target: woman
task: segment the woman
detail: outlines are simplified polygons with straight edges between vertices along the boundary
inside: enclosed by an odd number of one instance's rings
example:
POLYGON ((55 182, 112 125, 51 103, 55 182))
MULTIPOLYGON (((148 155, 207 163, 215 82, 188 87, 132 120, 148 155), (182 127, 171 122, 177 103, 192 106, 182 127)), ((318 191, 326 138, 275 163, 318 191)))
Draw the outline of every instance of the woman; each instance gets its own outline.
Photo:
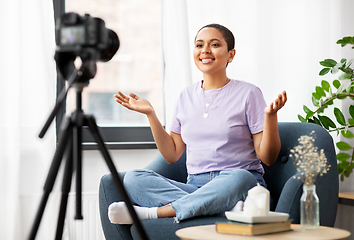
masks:
MULTIPOLYGON (((173 217, 178 221, 201 215, 209 215, 221 213, 232 209, 238 201, 246 199, 247 191, 258 183, 265 184, 262 176, 264 172, 261 161, 267 165, 272 165, 275 161, 280 150, 280 140, 278 132, 277 111, 284 106, 287 98, 284 91, 267 107, 260 89, 249 83, 228 78, 226 72, 227 65, 232 62, 235 55, 234 42, 234 36, 226 27, 216 24, 210 24, 201 28, 196 35, 193 55, 195 64, 203 74, 203 80, 183 90, 176 104, 169 134, 166 132, 158 119, 154 110, 149 102, 132 93, 127 96, 120 92, 115 96, 118 103, 131 110, 145 114, 148 118, 157 147, 166 161, 170 164, 176 163, 186 149, 187 155, 187 163, 188 179, 186 184, 167 179, 151 171, 141 170, 130 171, 125 175, 124 184, 133 202, 138 205, 134 207, 141 220, 154 218, 173 217)), ((109 208, 109 217, 112 223, 131 224, 132 221, 124 202, 112 203, 109 208)))

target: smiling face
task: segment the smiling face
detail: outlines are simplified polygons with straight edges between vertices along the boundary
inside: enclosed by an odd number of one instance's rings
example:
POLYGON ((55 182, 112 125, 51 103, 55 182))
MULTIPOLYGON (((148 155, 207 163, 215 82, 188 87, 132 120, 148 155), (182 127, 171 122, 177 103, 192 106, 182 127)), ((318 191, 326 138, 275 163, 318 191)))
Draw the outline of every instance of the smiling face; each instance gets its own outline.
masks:
POLYGON ((228 51, 227 43, 222 34, 218 29, 212 27, 208 27, 200 30, 196 37, 195 41, 195 45, 193 53, 194 61, 199 70, 203 72, 203 74, 208 74, 212 75, 219 74, 226 74, 226 69, 227 63, 231 62, 235 54, 235 49, 228 51))

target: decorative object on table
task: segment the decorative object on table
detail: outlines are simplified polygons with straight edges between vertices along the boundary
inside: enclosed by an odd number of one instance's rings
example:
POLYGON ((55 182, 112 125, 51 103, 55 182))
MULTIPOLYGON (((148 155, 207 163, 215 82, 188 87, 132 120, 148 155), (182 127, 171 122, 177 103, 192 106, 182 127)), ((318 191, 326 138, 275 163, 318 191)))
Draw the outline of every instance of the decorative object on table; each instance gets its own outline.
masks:
POLYGON ((246 223, 260 223, 279 222, 283 222, 288 220, 290 214, 284 213, 273 212, 269 211, 270 203, 270 197, 269 190, 259 184, 249 190, 246 198, 244 203, 241 201, 238 202, 234 208, 230 211, 226 211, 225 215, 228 220, 246 223))
POLYGON ((263 216, 268 214, 269 213, 270 203, 270 195, 269 191, 258 183, 257 186, 254 187, 249 190, 245 201, 244 204, 243 210, 245 215, 252 216, 263 216))
POLYGON ((318 148, 314 146, 314 132, 313 130, 309 136, 305 135, 301 136, 298 140, 300 144, 289 151, 292 153, 288 156, 291 158, 294 158, 294 163, 297 167, 298 174, 293 177, 299 179, 303 182, 303 193, 300 200, 300 223, 303 229, 317 229, 319 225, 319 199, 316 193, 316 189, 315 182, 318 175, 322 176, 323 174, 327 173, 331 166, 327 164, 327 159, 324 153, 324 150, 322 149, 318 152, 318 148))
POLYGON ((259 235, 272 233, 288 231, 292 230, 291 227, 291 220, 287 220, 289 221, 280 222, 260 223, 245 223, 232 221, 226 222, 217 222, 216 225, 216 231, 220 233, 236 234, 247 235, 259 235))
MULTIPOLYGON (((320 77, 329 73, 336 74, 341 71, 341 75, 333 81, 332 86, 327 80, 322 80, 321 85, 315 87, 315 92, 312 93, 312 101, 313 105, 316 109, 313 111, 304 104, 303 109, 306 115, 305 117, 298 115, 299 120, 302 122, 308 122, 317 124, 324 128, 329 132, 336 131, 338 135, 340 134, 345 138, 350 139, 354 139, 354 133, 348 129, 354 127, 354 105, 351 103, 348 108, 342 110, 336 107, 333 108, 333 112, 335 119, 330 115, 325 115, 325 109, 334 104, 334 100, 342 100, 348 98, 354 101, 354 68, 351 66, 354 60, 354 59, 348 60, 343 58, 338 62, 332 59, 325 59, 319 63, 324 67, 319 73, 320 77), (344 110, 350 115, 341 112, 344 110), (340 125, 336 126, 335 120, 340 125)), ((341 181, 343 181, 345 177, 349 177, 354 167, 353 144, 342 140, 336 143, 337 148, 341 151, 352 150, 349 152, 341 152, 336 155, 337 159, 338 173, 340 176, 341 181)), ((354 50, 354 36, 348 36, 336 42, 343 47, 350 44, 354 50)))

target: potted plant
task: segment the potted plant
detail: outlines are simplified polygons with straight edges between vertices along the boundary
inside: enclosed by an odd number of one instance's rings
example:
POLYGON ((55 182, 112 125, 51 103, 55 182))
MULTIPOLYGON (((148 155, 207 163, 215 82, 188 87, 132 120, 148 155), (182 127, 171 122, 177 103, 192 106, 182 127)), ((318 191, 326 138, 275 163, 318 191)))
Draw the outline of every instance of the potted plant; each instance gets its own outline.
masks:
MULTIPOLYGON (((340 134, 345 138, 350 139, 354 139, 354 132, 350 128, 354 127, 354 102, 346 109, 342 110, 348 112, 350 117, 346 118, 341 109, 334 107, 333 110, 335 120, 332 120, 330 116, 326 115, 325 111, 329 106, 334 104, 334 101, 348 99, 354 100, 354 70, 351 66, 354 60, 354 59, 348 60, 344 58, 338 62, 332 59, 325 59, 319 63, 324 67, 319 73, 320 77, 329 73, 334 74, 341 73, 339 77, 332 82, 332 84, 325 80, 322 80, 321 85, 315 87, 315 92, 312 93, 312 103, 315 108, 314 112, 304 104, 303 109, 306 115, 304 117, 299 114, 298 117, 301 122, 309 122, 317 124, 325 128, 329 132, 336 131, 338 135, 340 134)), ((338 165, 338 173, 342 181, 352 173, 354 166, 354 146, 351 144, 344 141, 340 141, 335 144, 340 151, 337 155, 338 165)), ((341 46, 352 45, 352 49, 354 49, 354 37, 349 36, 337 41, 337 44, 341 44, 341 46)))

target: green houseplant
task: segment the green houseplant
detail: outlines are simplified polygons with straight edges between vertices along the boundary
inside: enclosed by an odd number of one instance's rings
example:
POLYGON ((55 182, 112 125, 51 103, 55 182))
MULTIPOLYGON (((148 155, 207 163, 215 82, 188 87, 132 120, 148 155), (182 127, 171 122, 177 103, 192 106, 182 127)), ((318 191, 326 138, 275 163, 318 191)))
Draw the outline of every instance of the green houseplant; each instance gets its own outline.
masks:
MULTIPOLYGON (((324 67, 319 73, 320 77, 329 73, 334 74, 341 73, 338 78, 334 80, 331 85, 327 80, 322 80, 321 85, 315 87, 315 92, 312 93, 312 103, 315 109, 314 111, 304 105, 303 109, 306 115, 304 117, 299 114, 298 117, 301 122, 309 122, 317 124, 323 127, 330 132, 336 131, 338 135, 340 134, 345 138, 349 140, 354 138, 354 133, 350 128, 354 127, 354 102, 350 105, 348 109, 343 109, 343 113, 338 107, 333 107, 333 113, 336 120, 332 120, 330 116, 327 115, 328 111, 324 111, 331 105, 333 105, 335 100, 340 100, 349 98, 354 101, 354 74, 352 66, 354 59, 348 60, 344 58, 338 62, 332 59, 325 59, 319 63, 324 67), (350 117, 345 118, 344 111, 348 112, 350 117)), ((354 146, 351 144, 344 141, 340 141, 335 144, 340 151, 337 155, 338 165, 338 173, 340 176, 342 181, 352 173, 354 166, 354 146)), ((345 37, 337 41, 337 44, 341 44, 341 46, 352 45, 352 49, 354 49, 354 37, 345 37)))

